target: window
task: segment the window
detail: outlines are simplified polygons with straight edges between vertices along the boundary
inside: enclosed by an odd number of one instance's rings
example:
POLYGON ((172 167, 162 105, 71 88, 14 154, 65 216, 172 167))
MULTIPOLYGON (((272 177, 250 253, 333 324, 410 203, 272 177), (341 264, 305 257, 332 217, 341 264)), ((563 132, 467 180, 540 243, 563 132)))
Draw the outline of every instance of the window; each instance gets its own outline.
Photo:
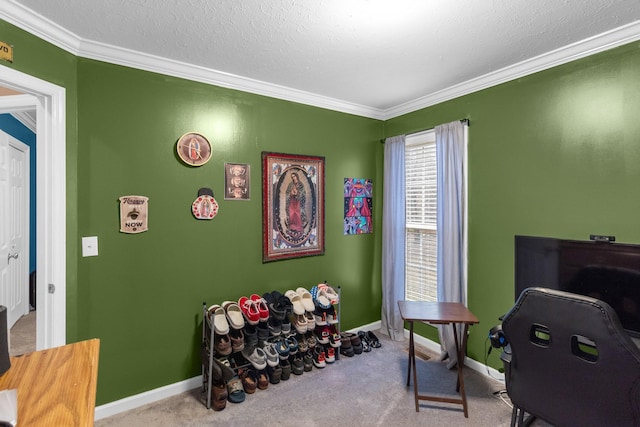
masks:
POLYGON ((407 136, 405 144, 406 225, 405 272, 405 299, 416 301, 437 301, 437 180, 435 131, 431 130, 407 136))

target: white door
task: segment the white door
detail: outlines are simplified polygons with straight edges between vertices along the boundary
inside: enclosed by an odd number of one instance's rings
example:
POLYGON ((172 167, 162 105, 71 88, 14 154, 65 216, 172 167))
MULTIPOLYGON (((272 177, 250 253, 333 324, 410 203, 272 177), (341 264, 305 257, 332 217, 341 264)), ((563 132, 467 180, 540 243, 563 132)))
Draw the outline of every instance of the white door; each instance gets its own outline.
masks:
POLYGON ((28 225, 29 199, 29 147, 4 132, 0 130, 0 206, 2 210, 0 216, 0 305, 7 306, 7 321, 9 329, 21 317, 29 312, 28 297, 28 287, 29 279, 28 275, 29 233, 28 225))

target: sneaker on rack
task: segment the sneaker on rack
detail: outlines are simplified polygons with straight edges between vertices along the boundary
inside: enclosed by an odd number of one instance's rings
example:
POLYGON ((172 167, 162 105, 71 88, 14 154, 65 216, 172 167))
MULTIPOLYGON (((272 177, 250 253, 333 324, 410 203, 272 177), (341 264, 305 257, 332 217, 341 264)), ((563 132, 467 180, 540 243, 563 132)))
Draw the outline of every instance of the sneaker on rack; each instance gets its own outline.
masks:
POLYGON ((280 338, 275 341, 274 342, 274 346, 276 350, 278 353, 280 359, 287 358, 290 356, 289 344, 288 343, 285 338, 280 338))
POLYGON ((304 371, 311 371, 314 365, 314 354, 313 350, 308 350, 303 356, 303 367, 304 371))
POLYGON ((329 342, 329 338, 331 333, 329 328, 330 327, 326 326, 315 327, 315 334, 317 338, 317 341, 322 344, 328 344, 329 342))
POLYGON ((267 322, 259 322, 257 326, 256 327, 258 339, 259 344, 264 342, 269 339, 270 333, 267 322))
POLYGON ((265 343, 264 347, 263 345, 263 350, 266 356, 266 362, 269 366, 274 367, 278 365, 279 363, 279 354, 274 344, 272 343, 265 343))
POLYGON ((298 350, 303 353, 307 351, 308 349, 308 343, 304 335, 300 334, 294 336, 298 343, 298 350))
POLYGON ((228 334, 220 335, 216 334, 214 341, 214 348, 215 352, 219 355, 223 355, 223 356, 231 354, 232 350, 230 339, 228 334))
POLYGON ((323 346, 321 345, 317 345, 314 350, 313 359, 313 363, 316 368, 324 368, 326 365, 326 354, 323 346))
POLYGON ((318 285, 311 288, 310 292, 317 309, 327 309, 331 307, 331 302, 324 293, 320 292, 318 285))
POLYGON ((248 368, 240 368, 238 371, 238 375, 242 382, 245 393, 250 394, 256 393, 257 385, 257 379, 256 374, 254 369, 248 368))
POLYGON ((241 309, 246 321, 247 322, 252 325, 257 325, 260 321, 260 313, 257 306, 255 302, 243 295, 238 301, 238 305, 241 309))
POLYGON ((242 354, 245 359, 251 363, 254 368, 258 370, 262 370, 266 368, 267 364, 267 358, 266 354, 262 348, 258 347, 251 347, 245 346, 245 349, 242 350, 242 354))
POLYGON ((289 318, 292 325, 298 333, 303 334, 307 332, 308 326, 307 320, 304 314, 291 314, 289 318))
POLYGON ((293 312, 293 305, 290 299, 284 295, 277 291, 272 291, 272 297, 274 301, 273 305, 279 316, 282 312, 282 318, 278 317, 280 321, 281 319, 288 316, 288 315, 293 312))
POLYGON ((330 346, 325 346, 325 354, 326 352, 325 359, 326 363, 334 363, 336 359, 335 358, 335 348, 330 346))
POLYGON ((322 326, 327 325, 327 313, 324 309, 317 308, 314 312, 315 321, 315 325, 318 326, 322 326))
POLYGON ((333 306, 331 308, 327 309, 327 316, 326 316, 328 325, 329 324, 337 324, 338 322, 338 317, 337 312, 333 306))
POLYGON ((302 304, 303 305, 305 310, 309 312, 313 312, 315 307, 312 296, 308 290, 306 288, 302 287, 297 287, 296 292, 300 297, 302 304))
POLYGON ((304 371, 304 367, 305 365, 302 354, 298 353, 290 359, 293 374, 298 375, 302 375, 304 371))
POLYGON ((281 358, 280 361, 280 366, 282 370, 281 380, 287 380, 289 379, 292 372, 292 366, 288 358, 281 358))
POLYGON ((289 353, 290 355, 294 355, 298 352, 299 346, 297 339, 293 336, 288 336, 290 337, 287 337, 286 341, 289 347, 289 353))
POLYGON ((259 314, 259 321, 264 322, 268 321, 269 317, 269 311, 268 306, 266 300, 262 297, 256 294, 251 294, 250 298, 255 304, 259 314))
POLYGON ((245 338, 244 333, 242 329, 231 329, 229 335, 231 342, 232 348, 232 352, 239 352, 243 350, 245 345, 245 338))
POLYGON ((268 325, 269 333, 271 336, 279 336, 282 332, 282 322, 274 317, 270 317, 268 321, 268 325))
POLYGON ((286 316, 286 308, 281 305, 276 297, 271 293, 268 292, 262 295, 265 300, 270 314, 270 317, 282 321, 286 316))
POLYGON ((315 347, 317 340, 315 333, 312 331, 308 331, 306 335, 305 336, 307 343, 309 349, 313 349, 315 347))
POLYGON ((288 336, 290 333, 291 335, 292 327, 291 323, 288 317, 286 317, 282 320, 281 329, 281 335, 288 336))
POLYGON ((337 292, 330 286, 325 282, 326 283, 322 283, 318 284, 318 292, 328 298, 331 304, 338 304, 339 302, 339 296, 337 292))
POLYGON ((254 326, 249 324, 245 324, 244 332, 245 338, 245 343, 246 345, 254 347, 258 345, 258 341, 257 328, 254 326))
POLYGON ((332 347, 336 348, 341 346, 341 339, 340 334, 337 330, 335 326, 336 325, 331 325, 329 329, 330 329, 329 342, 331 346, 332 347))
POLYGON ((306 311, 304 316, 305 316, 307 323, 307 329, 310 330, 314 329, 315 327, 315 317, 312 311, 306 311))
POLYGON ((276 366, 267 366, 267 373, 269 377, 269 382, 272 384, 277 384, 281 381, 282 373, 282 369, 278 363, 276 366))
POLYGON ((261 370, 257 371, 258 385, 259 390, 264 390, 268 388, 269 382, 269 377, 267 372, 265 368, 261 370))

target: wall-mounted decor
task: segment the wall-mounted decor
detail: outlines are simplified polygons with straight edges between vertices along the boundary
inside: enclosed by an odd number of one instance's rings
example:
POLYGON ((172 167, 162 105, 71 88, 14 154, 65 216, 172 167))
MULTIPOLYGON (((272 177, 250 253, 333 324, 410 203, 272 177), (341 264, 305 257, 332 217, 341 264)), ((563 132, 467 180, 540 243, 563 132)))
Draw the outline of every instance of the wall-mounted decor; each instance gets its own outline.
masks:
POLYGON ((324 254, 324 157, 262 152, 263 193, 263 262, 324 254))
POLYGON ((208 220, 212 219, 217 215, 219 208, 218 204, 214 197, 213 190, 209 188, 201 188, 198 192, 198 196, 192 205, 192 212, 195 218, 204 220, 208 220))
POLYGON ((250 168, 248 164, 225 163, 225 191, 224 200, 250 200, 250 168))
POLYGON ((176 145, 179 158, 185 163, 191 166, 200 166, 206 163, 211 157, 212 153, 211 146, 207 138, 201 134, 194 132, 189 132, 180 137, 176 145))
POLYGON ((119 198, 120 204, 120 232, 134 234, 144 232, 148 230, 148 197, 142 196, 131 195, 129 196, 123 196, 119 198))
POLYGON ((373 185, 371 180, 359 178, 344 178, 344 235, 363 234, 372 233, 372 207, 373 185))

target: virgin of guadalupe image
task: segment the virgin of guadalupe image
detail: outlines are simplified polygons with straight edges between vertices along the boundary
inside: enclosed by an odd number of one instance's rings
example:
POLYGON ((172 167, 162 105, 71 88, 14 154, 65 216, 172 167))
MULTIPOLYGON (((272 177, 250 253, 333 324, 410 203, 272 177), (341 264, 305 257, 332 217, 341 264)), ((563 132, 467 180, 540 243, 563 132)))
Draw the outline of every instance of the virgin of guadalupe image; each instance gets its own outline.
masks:
POLYGON ((288 185, 285 193, 286 203, 286 218, 285 222, 289 231, 293 234, 302 233, 306 227, 307 221, 307 217, 305 209, 306 203, 306 191, 301 181, 297 172, 291 172, 291 181, 288 185))
POLYGON ((305 170, 294 165, 284 170, 275 186, 274 213, 274 219, 273 226, 283 241, 292 246, 299 246, 307 243, 315 225, 315 200, 313 184, 305 170))

